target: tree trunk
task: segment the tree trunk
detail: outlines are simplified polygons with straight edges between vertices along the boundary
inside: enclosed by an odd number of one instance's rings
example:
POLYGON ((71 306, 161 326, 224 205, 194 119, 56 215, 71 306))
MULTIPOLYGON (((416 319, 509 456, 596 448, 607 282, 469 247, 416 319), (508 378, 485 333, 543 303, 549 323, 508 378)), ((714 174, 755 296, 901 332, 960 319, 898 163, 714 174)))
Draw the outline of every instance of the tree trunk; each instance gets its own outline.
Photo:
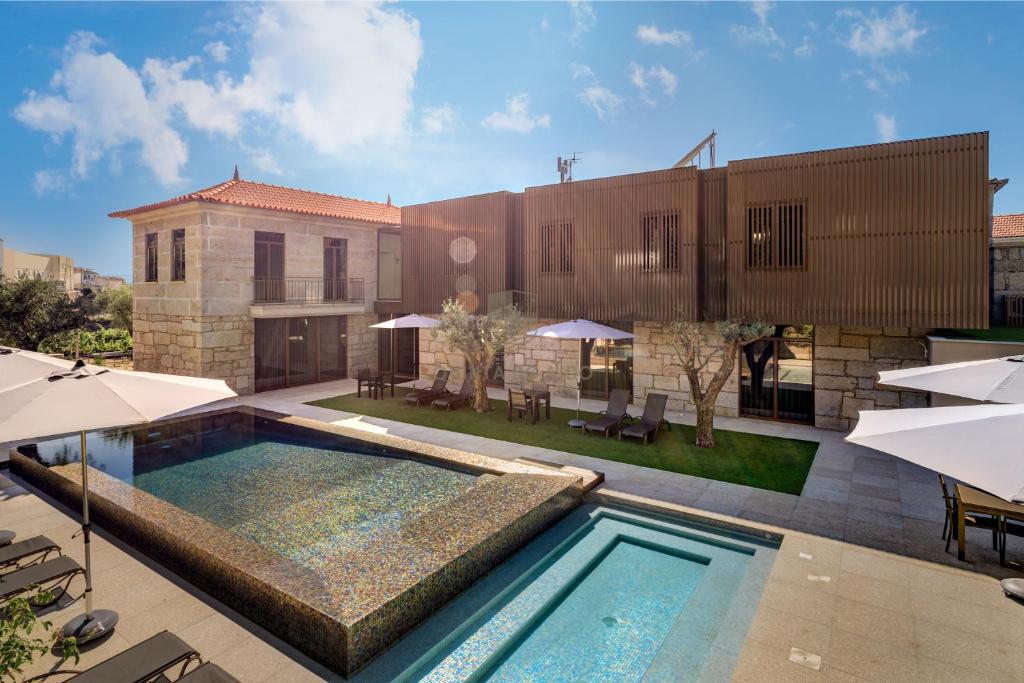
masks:
POLYGON ((486 366, 482 367, 475 367, 472 369, 473 373, 474 391, 474 410, 479 413, 485 413, 490 411, 491 407, 487 391, 486 376, 486 366))
POLYGON ((715 401, 705 398, 697 408, 696 415, 696 445, 701 448, 714 448, 715 446, 713 431, 714 411, 715 401))

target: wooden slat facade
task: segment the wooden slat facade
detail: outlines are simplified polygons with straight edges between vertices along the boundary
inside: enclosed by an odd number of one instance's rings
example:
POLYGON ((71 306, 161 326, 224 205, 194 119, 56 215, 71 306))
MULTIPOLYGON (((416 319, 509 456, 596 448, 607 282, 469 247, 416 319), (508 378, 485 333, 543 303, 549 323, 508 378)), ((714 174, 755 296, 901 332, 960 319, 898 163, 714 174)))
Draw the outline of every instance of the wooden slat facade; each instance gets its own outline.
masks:
POLYGON ((402 307, 406 312, 437 313, 445 299, 458 298, 475 311, 486 310, 489 298, 493 295, 515 289, 518 264, 519 219, 522 199, 522 193, 499 192, 488 194, 431 202, 402 208, 403 296, 402 307))
POLYGON ((556 319, 583 317, 599 320, 669 320, 680 313, 694 319, 698 314, 698 246, 699 182, 696 168, 682 168, 530 188, 525 191, 523 228, 524 290, 536 295, 538 317, 556 319), (572 271, 543 272, 544 255, 549 246, 543 233, 555 224, 572 224, 572 271), (652 259, 645 257, 645 218, 652 218, 664 226, 678 225, 676 237, 660 243, 662 249, 677 250, 673 257, 658 255, 659 263, 672 267, 651 267, 652 259))
POLYGON ((988 133, 961 135, 731 162, 728 166, 728 204, 727 309, 729 317, 795 324, 982 328, 988 326, 988 133), (805 241, 802 267, 752 268, 748 260, 750 207, 789 206, 803 204, 803 235, 791 238, 805 241))
POLYGON ((747 319, 789 324, 983 328, 988 326, 988 236, 990 221, 987 133, 969 134, 739 161, 717 169, 682 168, 528 188, 521 194, 501 192, 402 208, 404 312, 437 312, 443 299, 460 295, 485 309, 490 295, 511 290, 525 290, 537 317, 555 319, 585 317, 596 320, 667 321, 682 315, 693 320, 747 319), (468 262, 457 245, 469 239, 477 252, 468 262))

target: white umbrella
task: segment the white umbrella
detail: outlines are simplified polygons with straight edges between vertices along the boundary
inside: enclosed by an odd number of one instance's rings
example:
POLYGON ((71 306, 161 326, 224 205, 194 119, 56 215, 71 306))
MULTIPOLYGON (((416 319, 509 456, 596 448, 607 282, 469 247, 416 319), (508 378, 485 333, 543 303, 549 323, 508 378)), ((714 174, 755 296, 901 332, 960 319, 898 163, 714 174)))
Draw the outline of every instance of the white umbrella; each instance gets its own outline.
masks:
POLYGON ((82 479, 82 528, 85 546, 85 613, 71 620, 63 629, 65 636, 75 636, 80 643, 89 641, 109 631, 117 622, 117 614, 110 610, 92 610, 92 595, 86 430, 90 430, 144 423, 192 408, 236 395, 223 381, 152 373, 119 371, 79 363, 71 369, 58 371, 17 384, 0 387, 0 442, 70 433, 80 432, 82 479))
MULTIPOLYGON (((401 317, 392 319, 371 325, 370 327, 381 329, 391 329, 391 335, 392 372, 394 372, 395 358, 396 356, 394 338, 396 329, 429 328, 439 327, 440 323, 437 319, 432 318, 415 314, 409 314, 401 317)), ((383 397, 383 389, 381 394, 383 397)))
POLYGON ((578 319, 545 326, 528 332, 527 336, 532 336, 563 339, 574 339, 579 340, 579 373, 577 383, 577 418, 569 422, 570 427, 581 427, 585 424, 580 418, 580 405, 582 374, 582 340, 587 339, 604 339, 615 340, 633 338, 634 334, 584 319, 578 319))
POLYGON ((879 384, 933 392, 998 403, 1024 403, 1024 356, 1009 356, 1001 358, 962 362, 879 372, 879 384))
POLYGON ((46 375, 54 371, 71 369, 75 363, 43 354, 9 347, 0 346, 0 390, 26 382, 46 375))
POLYGON ((861 411, 857 427, 846 437, 847 441, 889 453, 903 459, 946 474, 1009 501, 1024 502, 1024 444, 1021 437, 1024 432, 1024 405, 1011 404, 1007 405, 983 405, 873 411, 861 411))

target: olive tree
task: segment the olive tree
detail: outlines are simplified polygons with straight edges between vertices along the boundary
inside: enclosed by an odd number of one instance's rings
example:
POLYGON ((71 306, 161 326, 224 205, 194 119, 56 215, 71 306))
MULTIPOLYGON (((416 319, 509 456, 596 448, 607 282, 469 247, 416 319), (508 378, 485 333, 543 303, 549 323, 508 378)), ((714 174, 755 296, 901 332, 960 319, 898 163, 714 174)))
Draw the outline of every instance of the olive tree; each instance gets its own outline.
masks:
POLYGON ((491 410, 486 383, 486 374, 497 354, 503 350, 507 342, 522 331, 524 322, 521 314, 514 305, 506 305, 486 314, 469 314, 458 301, 450 299, 444 302, 439 326, 433 329, 433 336, 451 348, 463 354, 473 375, 474 389, 474 409, 480 414, 491 410))
POLYGON ((670 327, 673 347, 689 383, 691 399, 695 406, 696 414, 696 446, 704 448, 713 448, 715 444, 713 433, 714 410, 718 395, 734 371, 739 350, 745 345, 771 335, 775 329, 773 325, 760 322, 747 323, 736 321, 722 321, 715 324, 721 341, 711 339, 702 324, 680 320, 672 323, 670 327))

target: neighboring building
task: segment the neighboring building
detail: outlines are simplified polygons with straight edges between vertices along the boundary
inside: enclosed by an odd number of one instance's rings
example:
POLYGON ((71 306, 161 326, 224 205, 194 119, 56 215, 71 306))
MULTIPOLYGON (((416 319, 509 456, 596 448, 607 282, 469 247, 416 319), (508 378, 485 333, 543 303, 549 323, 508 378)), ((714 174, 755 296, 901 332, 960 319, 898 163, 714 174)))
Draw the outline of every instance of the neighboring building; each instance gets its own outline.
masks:
MULTIPOLYGON (((691 407, 687 383, 669 345, 668 324, 677 317, 709 323, 729 317, 777 323, 776 336, 747 348, 736 376, 719 398, 720 413, 780 419, 847 429, 861 409, 925 405, 925 395, 875 387, 877 371, 926 363, 925 334, 938 327, 982 328, 989 326, 989 236, 991 212, 987 132, 730 162, 725 168, 685 167, 466 197, 399 208, 237 180, 147 207, 110 214, 134 221, 137 367, 223 377, 242 392, 341 376, 362 365, 379 363, 427 377, 440 365, 460 370, 464 359, 433 340, 428 330, 399 336, 394 351, 366 326, 381 317, 411 312, 437 314, 444 299, 454 296, 472 311, 515 300, 539 323, 582 316, 633 331, 633 341, 584 344, 584 394, 603 398, 615 386, 630 389, 636 401, 653 391, 668 393, 672 409, 691 407), (181 244, 184 277, 176 283, 174 251, 181 244), (347 361, 322 360, 342 346, 347 346, 347 361), (357 299, 351 278, 362 279, 365 296, 357 299)), ((510 387, 537 383, 574 396, 579 350, 576 342, 522 338, 507 347, 491 378, 510 387)))
POLYGON ((70 257, 58 255, 21 252, 5 246, 0 239, 0 250, 2 254, 0 258, 0 273, 4 278, 33 277, 61 282, 69 295, 73 295, 75 291, 74 262, 70 257))
POLYGON ((102 275, 92 269, 81 267, 74 267, 74 273, 75 289, 80 291, 87 288, 95 294, 108 289, 115 289, 126 285, 127 283, 124 278, 117 276, 102 275))
POLYGON ((990 253, 991 257, 992 323, 999 325, 1024 326, 1024 214, 997 215, 993 217, 990 253))
POLYGON ((401 213, 395 206, 241 180, 237 175, 224 183, 162 202, 110 214, 133 221, 134 357, 136 369, 223 378, 240 393, 350 376, 357 367, 377 365, 377 333, 367 327, 378 320, 372 309, 377 296, 400 296, 397 270, 378 278, 378 244, 397 234, 401 213))

